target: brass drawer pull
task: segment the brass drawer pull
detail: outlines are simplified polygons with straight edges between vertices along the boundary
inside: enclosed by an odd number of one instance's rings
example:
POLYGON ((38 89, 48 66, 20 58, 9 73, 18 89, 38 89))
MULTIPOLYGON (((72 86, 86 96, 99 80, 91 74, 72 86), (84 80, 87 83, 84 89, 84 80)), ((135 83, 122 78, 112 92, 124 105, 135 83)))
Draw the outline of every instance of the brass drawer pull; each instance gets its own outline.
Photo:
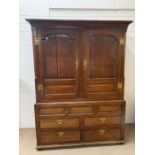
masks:
POLYGON ((62 120, 58 120, 55 122, 59 125, 61 125, 65 122, 62 120))
POLYGON ((64 136, 64 132, 57 132, 57 134, 60 138, 64 136))
POLYGON ((106 120, 106 118, 101 118, 99 119, 101 123, 104 123, 106 120))
POLYGON ((104 135, 105 131, 106 130, 99 130, 100 135, 104 135))

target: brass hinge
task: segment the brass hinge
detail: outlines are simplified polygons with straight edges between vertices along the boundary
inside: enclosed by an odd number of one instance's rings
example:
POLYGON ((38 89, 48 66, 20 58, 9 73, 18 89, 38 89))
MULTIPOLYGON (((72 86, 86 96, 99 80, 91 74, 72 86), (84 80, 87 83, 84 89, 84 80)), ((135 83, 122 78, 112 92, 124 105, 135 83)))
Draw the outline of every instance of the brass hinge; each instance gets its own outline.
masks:
POLYGON ((124 45, 125 43, 125 39, 124 38, 120 38, 120 45, 124 45))
POLYGON ((117 84, 118 88, 118 89, 122 89, 123 85, 122 86, 122 82, 118 82, 118 86, 117 84))
POLYGON ((36 37, 34 39, 35 46, 38 46, 39 44, 39 39, 40 38, 36 37))
POLYGON ((42 91, 43 89, 43 85, 42 84, 38 84, 37 86, 39 91, 42 91))

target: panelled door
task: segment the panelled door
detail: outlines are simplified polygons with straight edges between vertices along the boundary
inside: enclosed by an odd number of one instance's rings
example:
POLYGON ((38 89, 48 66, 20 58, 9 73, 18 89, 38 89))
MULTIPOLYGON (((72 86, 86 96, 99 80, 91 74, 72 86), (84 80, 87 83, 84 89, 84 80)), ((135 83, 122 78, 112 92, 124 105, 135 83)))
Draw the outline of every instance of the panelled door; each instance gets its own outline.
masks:
POLYGON ((51 29, 45 28, 47 29, 41 29, 40 33, 39 31, 39 35, 40 43, 38 49, 39 72, 39 76, 37 81, 38 87, 37 89, 39 94, 39 100, 41 101, 45 100, 58 99, 68 99, 75 98, 79 96, 78 80, 79 70, 79 63, 78 40, 79 40, 77 31, 73 29, 51 29))
POLYGON ((97 29, 99 30, 89 29, 91 30, 86 30, 84 31, 82 36, 83 40, 82 39, 83 49, 83 74, 84 78, 83 93, 84 97, 88 99, 117 99, 121 98, 122 86, 122 75, 121 60, 123 48, 121 44, 120 43, 120 34, 117 32, 111 30, 107 30, 97 29))

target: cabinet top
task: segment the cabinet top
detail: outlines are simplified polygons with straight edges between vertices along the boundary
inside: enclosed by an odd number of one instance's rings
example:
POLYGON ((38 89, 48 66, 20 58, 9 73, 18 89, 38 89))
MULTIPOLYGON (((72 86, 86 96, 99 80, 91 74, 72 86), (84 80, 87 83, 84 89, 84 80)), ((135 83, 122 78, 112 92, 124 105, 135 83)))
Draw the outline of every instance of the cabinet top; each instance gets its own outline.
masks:
POLYGON ((122 21, 114 20, 58 20, 42 19, 26 19, 26 21, 27 21, 32 25, 30 26, 45 27, 53 26, 58 27, 56 26, 63 27, 72 27, 79 28, 77 27, 88 28, 99 28, 106 27, 107 25, 108 29, 110 27, 116 28, 120 28, 126 30, 128 25, 131 23, 132 23, 132 21, 128 21, 126 20, 122 21))

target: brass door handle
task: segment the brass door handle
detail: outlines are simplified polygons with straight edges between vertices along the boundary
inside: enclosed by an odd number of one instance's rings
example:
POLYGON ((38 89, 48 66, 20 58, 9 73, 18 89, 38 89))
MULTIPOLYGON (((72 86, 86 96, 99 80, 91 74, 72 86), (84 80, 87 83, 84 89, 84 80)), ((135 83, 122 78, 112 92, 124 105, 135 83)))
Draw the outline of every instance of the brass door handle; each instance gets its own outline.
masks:
POLYGON ((59 125, 61 125, 65 122, 62 120, 56 120, 56 123, 59 125))
POLYGON ((79 64, 77 60, 75 63, 75 69, 78 70, 79 68, 79 64))
POLYGON ((103 123, 106 121, 106 118, 99 118, 100 122, 103 123))
POLYGON ((83 63, 84 66, 84 70, 87 70, 87 61, 85 59, 83 63))
POLYGON ((38 37, 36 37, 35 36, 34 41, 35 46, 38 46, 40 42, 38 37))
POLYGON ((122 38, 120 38, 120 45, 124 45, 125 44, 125 40, 122 36, 122 38))
POLYGON ((64 136, 64 132, 57 132, 57 134, 60 138, 64 136))
POLYGON ((99 134, 102 135, 104 135, 105 131, 104 128, 103 130, 99 130, 99 134))

